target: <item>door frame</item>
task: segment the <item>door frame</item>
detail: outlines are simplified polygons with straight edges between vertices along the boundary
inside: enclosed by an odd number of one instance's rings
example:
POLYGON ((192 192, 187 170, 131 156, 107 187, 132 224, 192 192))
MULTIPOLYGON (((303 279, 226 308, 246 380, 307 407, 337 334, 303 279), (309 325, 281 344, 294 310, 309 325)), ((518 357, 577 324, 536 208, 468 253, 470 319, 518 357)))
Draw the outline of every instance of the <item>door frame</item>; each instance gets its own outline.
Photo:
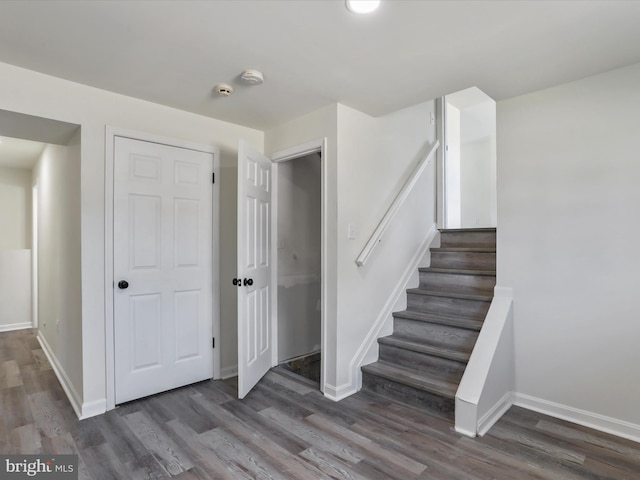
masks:
MULTIPOLYGON (((115 387, 116 383, 115 372, 114 301, 114 243, 113 239, 114 211, 113 205, 114 199, 114 176, 115 138, 120 137, 198 151, 213 155, 213 171, 215 178, 220 179, 220 151, 218 147, 194 143, 133 130, 110 126, 106 126, 105 133, 105 282, 105 360, 106 386, 106 409, 111 410, 115 408, 115 387)), ((212 196, 213 207, 212 212, 212 257, 213 261, 212 294, 212 313, 213 337, 219 339, 218 344, 220 344, 220 257, 219 249, 220 237, 220 213, 220 190, 219 185, 214 185, 212 196)), ((220 378, 220 350, 219 346, 213 349, 213 369, 214 379, 220 378)))
POLYGON ((39 324, 39 312, 38 267, 38 250, 39 246, 38 239, 38 214, 39 188, 37 180, 32 183, 32 256, 31 254, 32 262, 31 270, 32 278, 32 296, 31 300, 32 306, 32 328, 38 328, 39 324))
POLYGON ((275 152, 268 157, 273 161, 272 169, 273 188, 272 199, 271 242, 272 274, 271 283, 276 288, 272 288, 272 345, 274 346, 272 354, 272 366, 278 366, 278 288, 278 250, 277 246, 278 232, 278 199, 278 164, 287 161, 291 161, 315 153, 319 153, 321 162, 321 295, 321 358, 320 391, 324 393, 325 389, 325 377, 327 357, 326 333, 327 315, 326 293, 327 289, 327 225, 327 163, 326 159, 327 139, 323 138, 275 152))

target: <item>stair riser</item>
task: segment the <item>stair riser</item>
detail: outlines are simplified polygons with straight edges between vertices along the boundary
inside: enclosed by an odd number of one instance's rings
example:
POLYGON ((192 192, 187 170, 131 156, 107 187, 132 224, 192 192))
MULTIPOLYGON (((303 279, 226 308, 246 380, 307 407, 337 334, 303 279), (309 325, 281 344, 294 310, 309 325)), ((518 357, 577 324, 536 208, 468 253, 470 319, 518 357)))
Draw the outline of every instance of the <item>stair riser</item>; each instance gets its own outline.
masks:
POLYGON ((457 315, 481 319, 485 318, 490 305, 489 301, 474 300, 426 295, 411 293, 407 293, 407 305, 409 310, 416 310, 425 312, 436 313, 453 316, 457 315))
POLYGON ((484 319, 476 319, 457 316, 453 317, 449 320, 445 316, 436 314, 429 314, 426 312, 407 311, 392 314, 395 319, 403 319, 431 323, 460 328, 477 331, 481 329, 484 319), (415 318, 409 314, 417 313, 421 314, 420 318, 415 318))
POLYGON ((496 231, 493 232, 441 232, 440 239, 442 247, 496 247, 496 231))
POLYGON ((369 391, 373 392, 416 407, 427 410, 431 413, 452 421, 454 420, 454 413, 455 401, 429 392, 425 392, 415 388, 364 372, 363 373, 363 389, 369 391))
POLYGON ((492 252, 458 252, 440 251, 435 249, 431 251, 431 267, 440 268, 476 269, 491 270, 495 270, 496 266, 496 254, 492 252))
POLYGON ((477 331, 445 326, 424 322, 396 318, 394 321, 394 335, 411 339, 423 339, 435 342, 441 342, 451 348, 469 351, 473 348, 479 334, 477 331))
POLYGON ((450 287, 465 287, 482 289, 488 291, 492 291, 496 283, 496 277, 488 275, 460 274, 455 274, 431 272, 420 272, 420 288, 433 288, 444 289, 450 287))
POLYGON ((396 365, 414 369, 438 376, 448 381, 459 383, 462 377, 466 365, 464 363, 414 351, 400 348, 382 343, 379 346, 379 360, 396 365))

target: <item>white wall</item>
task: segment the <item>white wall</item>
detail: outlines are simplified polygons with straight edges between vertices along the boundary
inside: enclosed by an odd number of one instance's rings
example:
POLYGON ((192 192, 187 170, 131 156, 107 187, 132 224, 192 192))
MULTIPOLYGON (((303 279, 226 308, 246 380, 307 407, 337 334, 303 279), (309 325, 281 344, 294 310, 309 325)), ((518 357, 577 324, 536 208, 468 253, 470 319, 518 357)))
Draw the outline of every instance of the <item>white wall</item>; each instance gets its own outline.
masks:
POLYGON ((460 110, 460 171, 461 175, 460 184, 461 226, 466 228, 496 226, 496 102, 490 99, 479 104, 460 110))
POLYGON ((431 101, 381 117, 375 118, 340 104, 330 106, 265 132, 265 150, 270 153, 327 136, 325 192, 327 200, 325 304, 326 320, 323 349, 324 393, 331 398, 338 399, 355 392, 358 387, 359 363, 371 347, 365 341, 379 319, 381 310, 390 300, 408 264, 426 238, 435 221, 435 158, 407 203, 408 207, 396 219, 391 229, 365 267, 357 267, 355 261, 373 231, 419 159, 435 141, 435 126, 430 123, 431 113, 435 111, 435 102, 431 101), (350 223, 358 231, 355 239, 347 238, 350 223))
POLYGON ((0 249, 31 249, 31 171, 27 169, 6 167, 0 167, 0 249))
POLYGON ((81 403, 83 391, 82 338, 83 324, 82 320, 81 241, 81 186, 80 131, 67 146, 47 144, 33 172, 33 178, 38 187, 37 211, 38 257, 38 323, 39 333, 61 373, 67 377, 71 394, 76 402, 81 403))
POLYGON ((278 164, 277 196, 278 224, 278 359, 282 361, 320 350, 321 338, 321 318, 320 314, 321 274, 321 158, 315 153, 305 157, 278 164))
MULTIPOLYGON (((89 410, 98 414, 105 397, 105 233, 105 127, 109 125, 202 144, 221 147, 221 176, 218 180, 221 190, 221 258, 235 258, 235 216, 228 215, 229 210, 235 211, 235 170, 238 138, 245 138, 257 149, 262 150, 264 135, 259 131, 78 84, 6 64, 0 64, 0 109, 74 123, 82 126, 81 136, 80 211, 81 249, 75 253, 81 256, 82 308, 82 382, 76 387, 83 392, 83 401, 89 410)), ((227 296, 225 289, 235 275, 235 265, 221 263, 221 311, 223 335, 227 332, 229 338, 236 328, 235 307, 235 296, 227 296)), ((221 343, 223 362, 236 362, 233 346, 228 350, 226 341, 221 343)))
POLYGON ((7 167, 0 167, 0 331, 29 327, 31 323, 31 216, 31 171, 26 169, 7 167))
POLYGON ((462 204, 461 191, 462 187, 461 168, 461 114, 460 109, 446 101, 445 132, 446 130, 446 164, 445 186, 446 198, 446 228, 461 228, 462 222, 462 204))
POLYGON ((12 249, 10 250, 0 250, 0 332, 5 331, 32 327, 31 313, 31 249, 12 249))
POLYGON ((640 324, 638 320, 637 290, 640 262, 637 247, 640 236, 640 183, 640 64, 497 103, 498 104, 498 285, 514 288, 514 325, 517 401, 528 406, 640 440, 640 383, 638 379, 640 324))
MULTIPOLYGON (((435 142, 436 126, 430 122, 431 114, 435 112, 435 101, 429 101, 382 117, 374 118, 342 105, 338 105, 338 202, 337 237, 338 259, 337 360, 338 369, 334 394, 338 399, 359 389, 360 376, 359 361, 373 361, 364 357, 364 352, 370 347, 365 341, 388 303, 402 280, 407 268, 435 225, 435 156, 395 220, 364 267, 357 267, 355 260, 417 163, 435 142), (358 233, 355 239, 348 239, 348 230, 351 223, 358 233)), ((382 330, 387 333, 393 323, 390 316, 382 330)))

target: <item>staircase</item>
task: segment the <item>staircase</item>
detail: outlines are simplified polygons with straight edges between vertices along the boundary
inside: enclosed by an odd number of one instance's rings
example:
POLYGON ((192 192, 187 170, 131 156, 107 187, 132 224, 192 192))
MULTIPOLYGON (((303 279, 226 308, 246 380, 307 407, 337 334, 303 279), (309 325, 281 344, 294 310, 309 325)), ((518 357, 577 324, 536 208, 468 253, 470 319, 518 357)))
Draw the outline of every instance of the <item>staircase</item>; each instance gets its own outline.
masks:
POLYGON ((431 248, 431 267, 419 269, 420 281, 418 288, 407 290, 407 310, 394 313, 394 330, 391 336, 379 338, 379 361, 362 367, 364 389, 454 420, 455 394, 492 299, 496 278, 496 228, 473 229, 441 230, 441 248, 431 248))

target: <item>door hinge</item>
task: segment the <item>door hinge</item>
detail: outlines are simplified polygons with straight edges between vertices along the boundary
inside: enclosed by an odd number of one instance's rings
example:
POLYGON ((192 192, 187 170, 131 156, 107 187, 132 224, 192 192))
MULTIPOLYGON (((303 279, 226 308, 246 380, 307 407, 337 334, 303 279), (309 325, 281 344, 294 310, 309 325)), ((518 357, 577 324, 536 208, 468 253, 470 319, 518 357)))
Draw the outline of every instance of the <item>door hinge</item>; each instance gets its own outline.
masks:
POLYGON ((215 348, 215 337, 213 337, 212 340, 212 348, 215 348))
POLYGON ((215 173, 212 173, 212 183, 215 184, 215 173))

